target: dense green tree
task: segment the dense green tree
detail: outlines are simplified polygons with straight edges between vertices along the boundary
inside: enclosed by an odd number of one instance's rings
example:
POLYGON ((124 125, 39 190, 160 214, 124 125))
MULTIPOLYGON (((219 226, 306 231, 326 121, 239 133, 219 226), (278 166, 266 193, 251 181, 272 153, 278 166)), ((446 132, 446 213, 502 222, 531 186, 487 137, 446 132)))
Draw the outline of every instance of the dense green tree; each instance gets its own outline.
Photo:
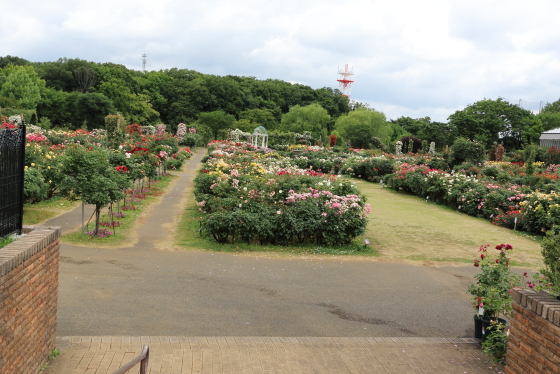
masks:
POLYGON ((77 69, 73 72, 74 77, 78 85, 79 89, 81 93, 87 93, 90 88, 95 85, 97 80, 97 76, 95 72, 88 66, 84 66, 77 69))
POLYGON ((233 127, 247 133, 253 133, 254 129, 258 126, 256 124, 246 119, 240 119, 234 123, 233 127))
POLYGON ((129 69, 123 65, 111 63, 104 63, 102 64, 93 64, 91 67, 94 71, 97 77, 97 83, 94 88, 97 88, 105 82, 113 82, 117 81, 128 88, 131 93, 140 93, 140 86, 135 77, 143 74, 141 72, 129 69))
MULTIPOLYGON (((78 93, 103 93, 118 111, 124 114, 128 121, 146 124, 164 121, 172 132, 177 123, 191 123, 197 120, 199 113, 221 111, 254 124, 261 124, 272 130, 278 126, 283 114, 288 113, 292 106, 304 107, 314 103, 321 105, 331 117, 331 121, 326 124, 327 132, 331 130, 335 119, 349 110, 348 99, 337 90, 326 87, 316 90, 303 84, 294 84, 276 79, 258 80, 254 77, 228 76, 223 77, 203 74, 192 70, 176 68, 146 73, 129 69, 122 65, 111 63, 96 63, 78 59, 61 58, 56 61, 31 63, 18 57, 6 56, 0 58, 0 66, 25 65, 36 72, 36 77, 45 80, 43 86, 39 86, 40 99, 38 103, 39 115, 47 118, 56 126, 79 126, 85 101, 92 101, 80 98, 81 113, 77 112, 78 93)), ((21 103, 14 104, 13 95, 0 98, 0 105, 22 107, 21 103)), ((0 74, 0 89, 6 81, 6 74, 0 74)), ((13 91, 13 83, 5 87, 13 91)), ((25 102, 26 108, 32 104, 25 102)))
POLYGON ((228 114, 238 116, 239 112, 247 108, 247 98, 240 85, 234 79, 217 77, 218 76, 205 75, 191 80, 181 79, 175 79, 167 84, 163 91, 163 94, 170 104, 167 111, 166 120, 171 123, 189 123, 196 119, 201 112, 208 112, 217 111, 221 110, 228 114))
POLYGON ((280 80, 269 79, 265 80, 255 80, 251 87, 251 91, 258 100, 260 109, 269 109, 276 115, 277 121, 282 113, 287 113, 291 107, 296 105, 305 106, 318 101, 314 91, 311 87, 299 84, 293 84, 280 80))
POLYGON ((253 129, 254 128, 260 125, 264 126, 268 131, 273 130, 277 128, 277 123, 275 118, 271 110, 267 109, 248 109, 239 113, 239 118, 240 120, 244 119, 253 125, 253 129))
POLYGON ((152 71, 135 77, 134 79, 138 82, 141 91, 140 93, 148 96, 153 109, 158 112, 163 120, 169 123, 165 117, 168 107, 168 101, 163 92, 163 87, 175 79, 161 71, 152 71))
POLYGON ((80 85, 74 75, 76 71, 86 68, 92 69, 95 64, 87 61, 76 58, 76 59, 61 58, 54 62, 34 63, 33 65, 39 76, 46 81, 46 86, 50 88, 67 92, 80 91, 80 85))
POLYGON ((372 109, 363 108, 359 108, 351 112, 338 118, 335 125, 335 129, 339 132, 344 139, 350 142, 353 147, 360 148, 368 148, 372 137, 376 137, 385 143, 390 141, 392 134, 392 129, 391 125, 387 123, 385 115, 372 109))
MULTIPOLYGON (((123 198, 123 191, 130 183, 124 174, 116 170, 109 162, 109 152, 105 149, 98 149, 88 150, 82 147, 69 147, 62 158, 60 168, 64 178, 60 186, 62 194, 74 198, 78 198, 89 204, 94 204, 96 216, 95 234, 97 234, 99 227, 99 221, 101 208, 105 207, 110 203, 123 198)), ((100 94, 85 94, 82 96, 91 95, 102 95, 100 94)))
POLYGON ((543 111, 539 114, 537 115, 537 119, 540 120, 543 125, 543 131, 545 131, 553 129, 560 128, 560 111, 556 112, 550 111, 543 111))
POLYGON ((88 129, 103 128, 104 124, 104 118, 106 115, 115 113, 115 109, 110 99, 101 93, 87 93, 78 95, 76 104, 77 114, 79 118, 85 121, 88 129))
POLYGON ((329 87, 324 87, 319 89, 315 90, 316 102, 322 106, 329 114, 335 120, 342 115, 348 113, 350 109, 349 105, 349 101, 348 97, 342 95, 342 93, 337 89, 333 89, 329 87))
POLYGON ((291 107, 288 113, 286 113, 282 116, 281 129, 288 132, 302 133, 306 131, 310 132, 316 140, 320 138, 324 141, 326 141, 328 134, 328 126, 331 121, 331 118, 327 111, 318 104, 314 103, 303 107, 298 105, 291 107))
POLYGON ((98 92, 103 93, 106 97, 110 99, 116 110, 124 116, 129 123, 150 123, 159 117, 159 113, 154 110, 150 104, 148 95, 142 94, 133 94, 126 83, 117 78, 112 78, 108 81, 104 82, 97 88, 98 92))
POLYGON ((9 108, 20 109, 21 107, 20 103, 15 99, 13 98, 2 96, 0 96, 0 108, 4 108, 8 107, 9 108))
POLYGON ((431 118, 427 117, 415 119, 407 116, 402 116, 394 120, 391 120, 392 123, 395 123, 402 127, 405 132, 411 135, 418 136, 419 131, 427 124, 431 122, 431 118))
POLYGON ((448 117, 450 125, 457 129, 458 136, 474 140, 478 140, 488 147, 494 143, 503 142, 506 148, 511 147, 520 148, 522 143, 522 134, 524 127, 531 124, 534 120, 534 116, 530 111, 508 102, 501 98, 496 99, 498 100, 485 99, 467 106, 464 110, 458 111, 448 117))
MULTIPOLYGON (((75 108, 75 101, 77 93, 75 94, 68 93, 63 91, 50 88, 46 88, 43 93, 37 107, 37 113, 40 120, 43 117, 47 117, 54 127, 63 127, 76 121, 75 108)), ((68 125, 71 127, 76 127, 72 125, 68 125)))
POLYGON ((162 73, 171 78, 174 80, 181 80, 190 81, 203 76, 204 74, 201 73, 193 70, 185 69, 172 68, 170 69, 165 69, 160 71, 160 73, 162 73))
POLYGON ((16 56, 5 55, 7 56, 0 57, 0 69, 5 67, 10 64, 23 66, 31 63, 27 60, 16 56))
POLYGON ((0 71, 0 96, 11 98, 17 101, 22 109, 35 109, 41 97, 41 92, 45 85, 45 81, 39 78, 32 66, 26 64, 25 66, 9 64, 0 71))
POLYGON ((390 121, 386 123, 391 127, 392 133, 390 141, 394 142, 400 139, 405 135, 409 133, 403 129, 398 123, 391 121, 390 121))
POLYGON ((213 134, 213 139, 218 139, 218 132, 221 130, 233 127, 236 118, 232 115, 228 114, 220 110, 218 111, 200 113, 197 122, 198 124, 208 128, 213 134))
POLYGON ((457 136, 457 132, 453 125, 448 123, 438 122, 432 122, 429 117, 424 117, 427 119, 420 128, 417 135, 420 139, 425 140, 429 142, 435 142, 436 147, 441 148, 447 145, 451 145, 454 141, 457 136))
POLYGON ((539 143, 540 135, 544 130, 544 126, 541 120, 538 117, 532 124, 525 126, 524 131, 522 134, 522 138, 525 144, 535 144, 539 143))
POLYGON ((560 99, 551 103, 547 103, 542 110, 541 113, 560 113, 560 99))

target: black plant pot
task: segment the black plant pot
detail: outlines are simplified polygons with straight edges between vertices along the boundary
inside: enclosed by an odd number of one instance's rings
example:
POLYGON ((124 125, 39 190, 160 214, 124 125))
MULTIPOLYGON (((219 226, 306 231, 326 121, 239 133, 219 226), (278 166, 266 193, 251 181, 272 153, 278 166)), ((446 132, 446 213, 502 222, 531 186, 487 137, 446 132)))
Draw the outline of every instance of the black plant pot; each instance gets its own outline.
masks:
MULTIPOLYGON (((488 329, 490 326, 493 319, 486 318, 482 318, 476 314, 474 317, 474 338, 481 339, 482 343, 484 342, 489 335, 490 331, 488 329)), ((498 317, 498 322, 505 325, 507 321, 498 317)))

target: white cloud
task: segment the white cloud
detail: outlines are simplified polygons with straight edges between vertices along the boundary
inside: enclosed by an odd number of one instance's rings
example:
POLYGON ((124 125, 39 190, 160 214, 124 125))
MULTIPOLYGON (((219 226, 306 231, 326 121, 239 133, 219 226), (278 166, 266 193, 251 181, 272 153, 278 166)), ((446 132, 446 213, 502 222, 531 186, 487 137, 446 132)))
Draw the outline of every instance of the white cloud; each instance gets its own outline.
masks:
POLYGON ((531 3, 511 0, 457 2, 453 0, 398 0, 390 2, 377 0, 319 1, 210 0, 205 2, 170 0, 75 1, 55 0, 51 2, 0 0, 4 19, 20 20, 0 24, 0 55, 15 55, 34 61, 52 61, 61 57, 78 58, 100 62, 116 62, 138 70, 141 66, 141 53, 148 53, 148 69, 180 67, 212 74, 254 76, 260 79, 272 78, 304 83, 316 88, 327 86, 336 87, 336 69, 339 64, 352 62, 356 74, 352 92, 353 99, 374 104, 377 109, 386 110, 389 118, 407 115, 444 120, 456 110, 481 99, 503 97, 530 102, 553 101, 560 97, 560 52, 556 46, 560 35, 560 3, 554 0, 543 0, 531 3))

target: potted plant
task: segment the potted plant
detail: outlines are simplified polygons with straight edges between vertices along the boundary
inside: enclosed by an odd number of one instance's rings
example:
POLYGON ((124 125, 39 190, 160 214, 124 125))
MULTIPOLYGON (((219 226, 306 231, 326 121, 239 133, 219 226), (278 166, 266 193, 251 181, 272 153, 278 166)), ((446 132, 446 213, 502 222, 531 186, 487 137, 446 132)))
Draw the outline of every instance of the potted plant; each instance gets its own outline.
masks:
POLYGON ((477 312, 474 317, 475 331, 475 338, 480 338, 484 342, 490 334, 490 327, 493 321, 505 325, 506 321, 499 317, 504 317, 509 318, 512 308, 512 302, 511 293, 513 288, 521 284, 520 277, 510 271, 510 261, 509 257, 513 249, 512 245, 506 244, 500 244, 495 247, 497 254, 490 254, 489 249, 490 245, 484 245, 479 248, 479 254, 478 258, 474 260, 474 267, 480 267, 481 272, 475 275, 476 283, 469 285, 468 291, 473 297, 473 306, 477 312))

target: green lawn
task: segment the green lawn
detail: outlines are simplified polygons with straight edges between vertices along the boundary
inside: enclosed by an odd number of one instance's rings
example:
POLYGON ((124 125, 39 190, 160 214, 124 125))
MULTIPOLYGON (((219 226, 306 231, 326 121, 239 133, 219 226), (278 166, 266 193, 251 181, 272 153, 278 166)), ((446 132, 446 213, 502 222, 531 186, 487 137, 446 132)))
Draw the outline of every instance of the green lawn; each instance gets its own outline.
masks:
POLYGON ((35 204, 25 204, 24 208, 23 225, 34 225, 41 224, 48 220, 72 209, 80 203, 77 201, 70 201, 61 197, 55 197, 48 200, 44 200, 35 204))
POLYGON ((531 236, 493 225, 487 221, 469 216, 416 197, 385 188, 378 184, 372 184, 360 180, 355 183, 367 197, 372 209, 366 235, 383 258, 405 260, 437 262, 446 261, 464 263, 472 263, 476 256, 480 245, 487 244, 494 246, 501 243, 511 244, 514 248, 512 259, 514 265, 537 268, 542 264, 539 241, 531 236))
POLYGON ((542 264, 539 241, 531 236, 493 225, 485 220, 474 218, 416 197, 384 188, 380 185, 358 180, 353 180, 366 196, 372 208, 369 218, 369 222, 365 235, 355 239, 353 246, 333 248, 313 246, 290 247, 263 246, 242 244, 230 245, 221 245, 208 238, 201 237, 199 233, 199 215, 192 191, 187 191, 185 209, 176 232, 175 243, 182 250, 204 250, 234 252, 273 252, 291 254, 310 254, 375 256, 380 259, 392 261, 403 261, 428 264, 448 262, 453 263, 471 263, 478 254, 478 247, 483 244, 490 244, 494 246, 501 243, 511 244, 514 248, 512 265, 539 269, 542 264), (366 248, 363 243, 363 239, 369 239, 371 245, 366 248))

